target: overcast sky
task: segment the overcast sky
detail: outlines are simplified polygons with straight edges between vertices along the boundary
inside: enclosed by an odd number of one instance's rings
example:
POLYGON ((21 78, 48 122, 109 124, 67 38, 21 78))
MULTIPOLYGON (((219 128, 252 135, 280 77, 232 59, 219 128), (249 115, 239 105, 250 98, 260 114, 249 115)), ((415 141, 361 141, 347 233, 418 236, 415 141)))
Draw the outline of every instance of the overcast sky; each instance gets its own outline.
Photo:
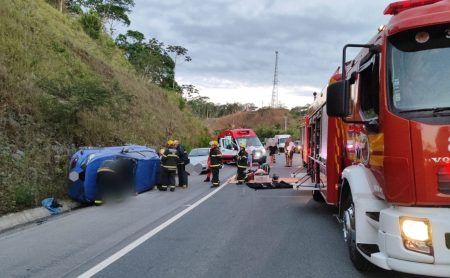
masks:
POLYGON ((240 102, 245 103, 252 102, 257 106, 270 105, 272 90, 275 60, 275 51, 279 50, 279 101, 287 107, 303 105, 312 101, 312 92, 322 90, 331 75, 341 63, 342 46, 348 43, 366 43, 377 31, 378 26, 387 23, 389 16, 383 16, 384 9, 392 0, 345 0, 337 1, 313 0, 307 1, 295 0, 135 0, 135 7, 130 15, 131 23, 129 29, 137 30, 145 34, 146 38, 154 37, 168 45, 180 45, 188 49, 192 62, 177 65, 176 79, 179 84, 191 84, 200 90, 200 94, 208 97, 215 103, 240 102))

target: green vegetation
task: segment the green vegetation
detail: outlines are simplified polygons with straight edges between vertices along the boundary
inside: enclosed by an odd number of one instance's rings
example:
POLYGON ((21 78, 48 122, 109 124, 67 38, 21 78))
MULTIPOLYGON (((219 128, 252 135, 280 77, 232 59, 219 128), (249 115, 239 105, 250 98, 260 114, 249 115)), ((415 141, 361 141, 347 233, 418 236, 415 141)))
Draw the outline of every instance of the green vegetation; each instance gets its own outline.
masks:
POLYGON ((84 31, 92 38, 95 39, 99 39, 101 32, 102 25, 100 16, 97 13, 90 11, 82 15, 80 20, 83 26, 84 31))
POLYGON ((5 0, 1 2, 0 17, 0 96, 0 214, 38 205, 43 198, 51 196, 64 197, 66 193, 65 183, 69 155, 79 146, 89 145, 104 146, 116 144, 134 143, 159 146, 169 137, 177 138, 189 146, 196 146, 205 141, 208 135, 206 130, 185 104, 180 94, 168 91, 150 82, 139 73, 127 58, 123 50, 118 48, 113 40, 102 31, 95 35, 98 25, 90 25, 83 19, 86 15, 70 15, 60 12, 43 0, 5 0))
POLYGON ((294 127, 290 127, 285 130, 280 128, 276 126, 272 127, 261 127, 256 129, 255 131, 260 139, 262 140, 266 138, 273 138, 275 135, 280 134, 288 134, 292 136, 293 138, 297 139, 299 136, 299 128, 294 127))
POLYGON ((175 61, 169 56, 169 52, 164 49, 164 44, 153 38, 146 42, 143 34, 137 31, 128 30, 126 34, 119 34, 116 40, 116 44, 124 51, 127 58, 141 76, 150 82, 164 88, 176 91, 178 94, 181 91, 176 83, 174 79, 175 67, 175 61))

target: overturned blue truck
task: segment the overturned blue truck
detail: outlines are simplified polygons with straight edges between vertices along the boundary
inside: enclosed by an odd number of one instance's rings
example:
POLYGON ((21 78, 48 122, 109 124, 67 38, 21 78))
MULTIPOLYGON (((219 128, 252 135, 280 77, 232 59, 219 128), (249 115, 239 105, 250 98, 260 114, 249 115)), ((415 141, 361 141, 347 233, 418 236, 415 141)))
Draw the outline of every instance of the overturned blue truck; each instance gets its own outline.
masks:
POLYGON ((68 181, 68 195, 74 200, 86 204, 93 204, 101 195, 100 181, 99 177, 101 172, 106 170, 112 172, 114 167, 120 167, 120 174, 128 179, 128 188, 136 193, 140 193, 151 189, 157 184, 158 180, 160 161, 157 152, 153 149, 145 146, 135 145, 127 145, 125 146, 120 146, 97 148, 87 147, 81 148, 70 158, 68 181))

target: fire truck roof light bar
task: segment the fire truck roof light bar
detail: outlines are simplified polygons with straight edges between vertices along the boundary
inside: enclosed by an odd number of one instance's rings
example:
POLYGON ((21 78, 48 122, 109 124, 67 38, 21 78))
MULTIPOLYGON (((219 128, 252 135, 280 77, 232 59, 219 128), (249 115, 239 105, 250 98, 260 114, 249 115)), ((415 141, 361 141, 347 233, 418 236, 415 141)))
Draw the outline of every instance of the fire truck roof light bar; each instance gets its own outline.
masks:
POLYGON ((441 1, 443 0, 405 0, 407 1, 402 1, 394 2, 388 5, 384 11, 384 15, 393 15, 398 14, 398 13, 411 8, 422 6, 433 4, 441 1))

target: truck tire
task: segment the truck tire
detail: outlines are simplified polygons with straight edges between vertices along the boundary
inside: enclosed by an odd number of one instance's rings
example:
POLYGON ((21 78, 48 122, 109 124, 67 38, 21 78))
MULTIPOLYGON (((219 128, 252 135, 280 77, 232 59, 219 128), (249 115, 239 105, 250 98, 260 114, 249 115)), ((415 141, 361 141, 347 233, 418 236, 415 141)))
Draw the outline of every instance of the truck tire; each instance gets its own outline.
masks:
POLYGON ((364 272, 371 270, 375 267, 357 250, 356 241, 356 234, 357 232, 355 228, 355 215, 356 215, 354 203, 353 202, 351 192, 347 197, 342 206, 343 210, 343 224, 344 238, 347 244, 349 252, 350 259, 357 270, 364 272))
POLYGON ((321 194, 319 190, 313 190, 312 192, 313 200, 317 202, 323 203, 325 201, 322 194, 321 194))

